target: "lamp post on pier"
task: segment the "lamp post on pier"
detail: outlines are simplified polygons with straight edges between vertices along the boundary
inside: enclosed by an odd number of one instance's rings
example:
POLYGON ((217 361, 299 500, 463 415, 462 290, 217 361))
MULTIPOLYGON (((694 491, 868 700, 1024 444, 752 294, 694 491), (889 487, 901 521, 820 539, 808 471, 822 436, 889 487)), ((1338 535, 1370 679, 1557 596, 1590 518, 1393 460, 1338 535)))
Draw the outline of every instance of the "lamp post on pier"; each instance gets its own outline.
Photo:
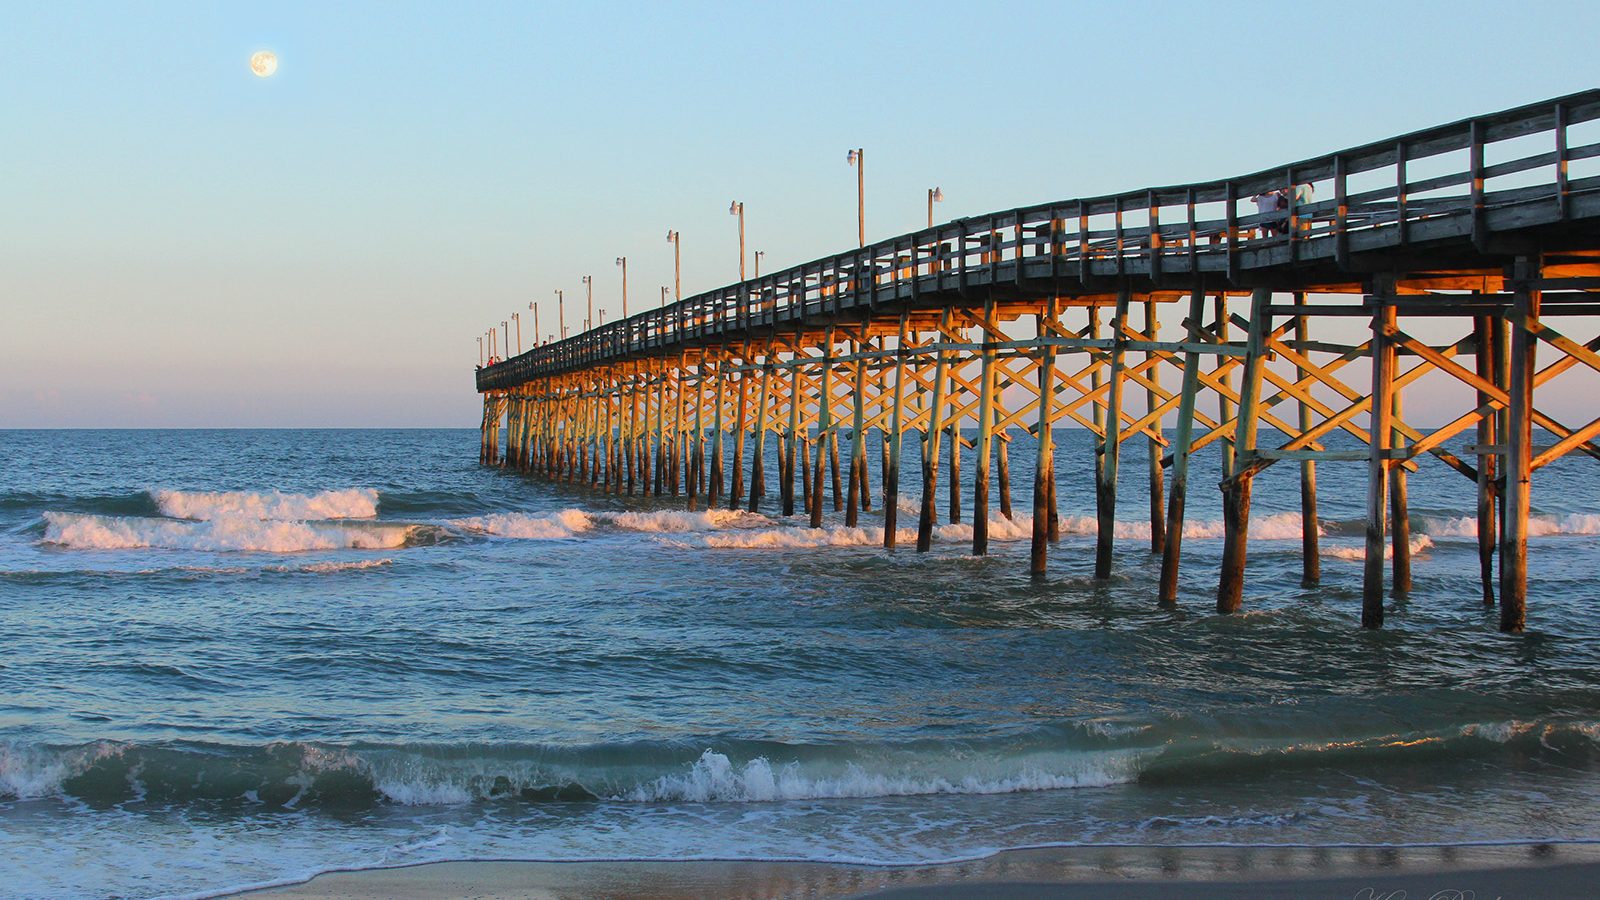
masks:
POLYGON ((762 258, 766 255, 766 251, 758 250, 753 253, 755 266, 754 271, 754 277, 759 278, 760 274, 760 267, 762 258))
POLYGON ((847 158, 849 164, 856 168, 857 174, 858 196, 858 236, 859 246, 865 247, 864 208, 864 149, 859 148, 848 151, 847 158))
POLYGON ((944 198, 940 187, 936 186, 928 190, 927 215, 927 224, 929 228, 933 227, 934 221, 933 211, 935 202, 942 202, 944 198))
POLYGON ((679 231, 669 229, 665 239, 674 246, 674 300, 681 300, 681 248, 679 231))
POLYGON ((591 330, 594 326, 594 313, 592 284, 593 280, 591 275, 584 275, 581 280, 585 284, 587 293, 587 312, 584 325, 584 331, 591 330))
POLYGON ((746 281, 746 265, 744 203, 736 200, 731 202, 729 209, 730 214, 738 217, 739 248, 739 273, 741 282, 746 281))
POLYGON ((622 303, 621 312, 622 318, 626 319, 628 315, 627 310, 627 261, 625 256, 616 258, 616 265, 621 268, 622 286, 622 303))
POLYGON ((558 328, 560 339, 564 340, 567 336, 564 321, 564 294, 562 289, 555 289, 554 293, 558 296, 558 328))
POLYGON ((522 355, 523 349, 520 331, 520 312, 515 312, 510 316, 516 327, 517 344, 518 352, 518 356, 522 355))
POLYGON ((539 343, 539 336, 540 332, 537 306, 535 301, 530 301, 528 307, 533 313, 534 330, 533 338, 537 346, 539 343))
POLYGON ((510 355, 509 351, 510 343, 510 333, 509 322, 503 320, 501 324, 502 332, 504 339, 504 354, 502 358, 508 358, 510 355))
POLYGON ((483 343, 483 337, 478 335, 477 341, 480 357, 479 367, 482 368, 484 364, 483 343))

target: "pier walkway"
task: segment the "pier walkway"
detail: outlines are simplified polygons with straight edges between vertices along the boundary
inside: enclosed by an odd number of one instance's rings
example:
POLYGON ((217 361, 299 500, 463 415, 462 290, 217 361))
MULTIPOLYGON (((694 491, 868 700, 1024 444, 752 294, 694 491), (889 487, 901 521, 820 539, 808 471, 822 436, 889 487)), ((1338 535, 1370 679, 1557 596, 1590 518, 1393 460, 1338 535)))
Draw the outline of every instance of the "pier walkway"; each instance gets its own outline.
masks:
POLYGON ((903 441, 909 432, 922 448, 916 549, 929 549, 941 473, 947 480, 950 521, 970 514, 974 554, 987 552, 992 493, 998 486, 1000 514, 1011 516, 1007 443, 1023 430, 1041 445, 1034 477, 1031 570, 1042 575, 1058 531, 1051 428, 1081 426, 1096 438, 1097 577, 1110 577, 1121 448, 1131 440, 1149 448, 1151 550, 1163 558, 1158 602, 1176 601, 1190 455, 1214 442, 1222 444, 1225 537, 1216 608, 1229 613, 1242 606, 1252 479, 1281 460, 1300 468, 1305 581, 1318 580, 1316 464, 1365 464, 1368 474, 1363 626, 1381 626, 1386 588, 1402 595, 1411 584, 1406 474, 1430 459, 1476 482, 1483 603, 1499 604, 1503 631, 1523 629, 1531 473, 1570 452, 1600 457, 1600 420, 1564 424, 1534 405, 1535 388, 1576 367, 1600 371, 1600 340, 1570 336, 1600 330, 1600 90, 1593 90, 1434 128, 1237 178, 1044 204, 949 222, 713 290, 551 343, 477 371, 484 402, 482 460, 617 492, 682 495, 688 505, 758 506, 767 495, 766 445, 777 440, 776 503, 822 527, 829 507, 850 526, 875 501, 883 503, 885 547, 896 548, 903 441), (1407 423, 1403 390, 1423 377, 1461 382, 1473 397, 1441 427, 1426 431, 1407 423), (1336 317, 1361 323, 1361 342, 1316 340, 1314 324, 1336 317), (1364 450, 1328 450, 1326 437, 1353 434, 1364 450), (973 448, 971 479, 962 484, 958 446, 973 448), (865 437, 882 438, 876 476, 865 437), (1450 342, 1420 340, 1412 332, 1459 334, 1450 342), (840 438, 849 450, 841 485, 840 438))

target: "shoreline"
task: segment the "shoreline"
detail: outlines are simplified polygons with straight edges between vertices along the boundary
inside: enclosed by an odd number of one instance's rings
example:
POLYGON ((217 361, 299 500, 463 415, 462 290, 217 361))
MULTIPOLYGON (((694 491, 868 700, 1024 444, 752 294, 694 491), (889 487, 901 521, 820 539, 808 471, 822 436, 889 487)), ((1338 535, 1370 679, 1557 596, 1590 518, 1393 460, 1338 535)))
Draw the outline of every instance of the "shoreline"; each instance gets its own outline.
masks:
POLYGON ((1107 845, 1015 849, 965 861, 889 866, 807 861, 446 861, 324 873, 300 883, 243 890, 221 896, 290 897, 305 900, 453 897, 764 897, 803 896, 913 898, 961 898, 987 896, 1196 898, 1218 896, 1350 898, 1372 896, 1533 898, 1579 896, 1600 881, 1600 843, 1533 843, 1376 846, 1195 846, 1107 845))

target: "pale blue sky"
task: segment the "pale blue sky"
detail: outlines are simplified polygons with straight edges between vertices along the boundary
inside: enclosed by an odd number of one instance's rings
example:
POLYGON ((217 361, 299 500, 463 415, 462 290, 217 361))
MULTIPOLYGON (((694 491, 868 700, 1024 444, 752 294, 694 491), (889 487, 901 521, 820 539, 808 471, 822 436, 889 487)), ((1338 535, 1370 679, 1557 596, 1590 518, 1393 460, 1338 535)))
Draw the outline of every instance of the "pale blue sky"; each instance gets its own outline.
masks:
POLYGON ((928 186, 943 186, 942 218, 1143 186, 1226 176, 1596 85, 1600 4, 1586 3, 922 3, 752 4, 148 4, 0 3, 0 426, 475 425, 475 335, 538 299, 548 332, 556 287, 579 299, 588 272, 609 318, 617 314, 615 256, 627 254, 634 310, 672 279, 668 227, 682 231, 685 294, 730 282, 738 273, 733 198, 746 201, 750 249, 766 249, 768 270, 819 256, 854 243, 855 186, 845 149, 867 148, 869 240, 920 227, 928 186), (278 75, 258 80, 246 64, 257 48, 279 53, 278 75))

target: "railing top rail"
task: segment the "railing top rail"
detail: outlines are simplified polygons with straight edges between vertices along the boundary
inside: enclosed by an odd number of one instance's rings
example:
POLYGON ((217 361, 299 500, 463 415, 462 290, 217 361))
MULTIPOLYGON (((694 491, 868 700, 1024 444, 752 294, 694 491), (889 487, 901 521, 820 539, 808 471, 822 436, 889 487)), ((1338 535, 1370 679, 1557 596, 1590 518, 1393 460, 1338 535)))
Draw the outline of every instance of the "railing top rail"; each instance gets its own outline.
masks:
MULTIPOLYGON (((1164 206, 1232 203, 1294 183, 1310 183, 1332 178, 1337 170, 1349 175, 1395 165, 1402 156, 1408 161, 1555 129, 1559 124, 1570 125, 1600 119, 1600 88, 1588 90, 1432 127, 1236 177, 1049 202, 957 219, 798 264, 760 277, 706 291, 528 351, 479 370, 479 381, 508 372, 527 372, 596 355, 613 346, 627 350, 638 343, 666 344, 668 324, 674 336, 703 332, 726 318, 738 319, 739 309, 724 309, 728 301, 786 290, 791 302, 798 294, 801 304, 811 304, 810 293, 858 277, 871 281, 873 274, 899 266, 905 252, 963 255, 1016 246, 1006 231, 1066 218, 1077 221, 1126 212, 1139 212, 1164 206), (991 245, 989 233, 1001 234, 991 245)), ((1120 220, 1115 228, 1077 229, 1073 239, 1098 242, 1110 238, 1139 241, 1152 231, 1145 222, 1123 230, 1120 220)), ((1231 223, 1251 225, 1256 215, 1232 215, 1231 223)), ((1172 223, 1162 221, 1160 230, 1165 234, 1172 223)))

